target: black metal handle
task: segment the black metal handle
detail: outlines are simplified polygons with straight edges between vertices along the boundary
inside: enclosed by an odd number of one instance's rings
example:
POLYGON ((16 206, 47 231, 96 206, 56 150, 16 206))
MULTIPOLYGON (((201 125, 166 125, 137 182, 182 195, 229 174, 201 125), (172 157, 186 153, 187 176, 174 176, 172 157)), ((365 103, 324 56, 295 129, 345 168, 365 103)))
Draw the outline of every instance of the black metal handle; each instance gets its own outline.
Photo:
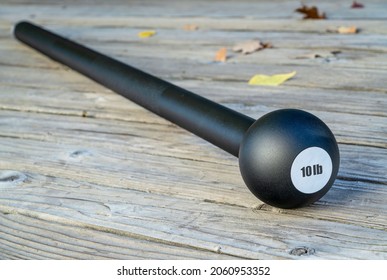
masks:
POLYGON ((62 63, 120 94, 145 108, 193 133, 237 157, 239 148, 244 134, 255 120, 221 105, 151 75, 79 44, 62 37, 28 22, 21 22, 15 25, 14 33, 16 38, 56 61, 62 63))

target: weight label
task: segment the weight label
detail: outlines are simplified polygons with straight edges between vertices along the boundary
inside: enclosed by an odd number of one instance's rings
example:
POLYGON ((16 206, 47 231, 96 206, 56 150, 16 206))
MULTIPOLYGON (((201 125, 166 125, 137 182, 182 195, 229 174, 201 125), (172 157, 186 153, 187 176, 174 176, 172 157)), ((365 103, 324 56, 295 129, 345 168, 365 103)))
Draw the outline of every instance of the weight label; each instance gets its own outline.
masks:
POLYGON ((314 193, 322 189, 326 185, 329 180, 331 176, 332 170, 332 161, 328 153, 324 149, 317 147, 311 147, 306 149, 299 153, 295 159, 292 164, 291 171, 291 179, 293 184, 300 192, 308 194, 314 193))
POLYGON ((318 164, 314 165, 312 170, 312 166, 308 166, 301 168, 303 178, 304 177, 309 177, 309 176, 322 174, 323 170, 323 169, 322 165, 318 164), (313 169, 313 173, 312 171, 313 169))

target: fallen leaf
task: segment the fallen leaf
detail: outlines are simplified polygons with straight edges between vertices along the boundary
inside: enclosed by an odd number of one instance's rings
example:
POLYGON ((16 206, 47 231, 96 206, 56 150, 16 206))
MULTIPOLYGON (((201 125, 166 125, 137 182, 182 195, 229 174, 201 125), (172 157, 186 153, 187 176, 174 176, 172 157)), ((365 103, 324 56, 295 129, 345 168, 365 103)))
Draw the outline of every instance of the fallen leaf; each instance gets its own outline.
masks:
POLYGON ((214 61, 219 62, 226 62, 227 58, 227 48, 223 48, 219 49, 216 53, 214 61))
POLYGON ((193 24, 187 24, 183 26, 183 29, 186 31, 195 31, 199 29, 199 27, 197 25, 193 24))
POLYGON ((342 26, 337 29, 338 33, 343 34, 354 34, 358 32, 358 30, 356 26, 344 27, 346 26, 342 26))
POLYGON ((146 31, 142 31, 138 33, 138 37, 141 38, 148 38, 153 36, 156 35, 156 31, 152 30, 144 30, 146 31))
POLYGON ((272 43, 268 42, 264 42, 266 43, 262 43, 260 44, 264 47, 262 48, 273 48, 273 47, 272 43))
POLYGON ((260 75, 262 74, 255 75, 249 80, 248 84, 251 85, 256 85, 273 86, 277 86, 296 75, 296 71, 292 71, 294 72, 283 74, 279 74, 270 76, 266 75, 260 75))
POLYGON ((297 56, 294 58, 299 59, 311 59, 322 58, 324 59, 335 58, 337 54, 341 53, 341 51, 336 50, 334 51, 323 51, 311 53, 306 54, 297 56))
POLYGON ((242 54, 249 54, 260 50, 266 48, 271 48, 273 47, 271 43, 264 43, 258 40, 250 40, 248 41, 242 42, 235 45, 232 49, 235 52, 242 52, 242 54))
POLYGON ((304 14, 304 18, 302 19, 326 19, 326 17, 325 13, 319 14, 318 8, 314 6, 310 7, 303 5, 302 7, 295 10, 297 12, 304 14))
POLYGON ((359 32, 359 29, 355 26, 342 26, 338 27, 332 27, 327 29, 326 31, 329 32, 343 34, 354 34, 359 32))
POLYGON ((358 8, 364 8, 364 4, 354 1, 353 2, 351 6, 351 8, 355 9, 358 8))

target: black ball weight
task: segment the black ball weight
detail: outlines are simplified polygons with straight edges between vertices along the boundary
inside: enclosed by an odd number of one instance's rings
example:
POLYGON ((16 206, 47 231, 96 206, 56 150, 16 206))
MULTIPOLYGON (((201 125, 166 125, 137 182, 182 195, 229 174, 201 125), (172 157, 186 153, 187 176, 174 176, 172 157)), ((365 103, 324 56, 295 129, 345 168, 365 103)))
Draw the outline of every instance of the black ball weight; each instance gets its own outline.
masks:
POLYGON ((337 175, 339 167, 339 152, 337 143, 330 129, 317 117, 304 111, 293 109, 283 109, 266 114, 255 122, 247 131, 240 146, 239 155, 239 163, 242 176, 246 184, 253 194, 263 201, 273 206, 283 208, 294 208, 304 206, 320 199, 331 187, 337 175))

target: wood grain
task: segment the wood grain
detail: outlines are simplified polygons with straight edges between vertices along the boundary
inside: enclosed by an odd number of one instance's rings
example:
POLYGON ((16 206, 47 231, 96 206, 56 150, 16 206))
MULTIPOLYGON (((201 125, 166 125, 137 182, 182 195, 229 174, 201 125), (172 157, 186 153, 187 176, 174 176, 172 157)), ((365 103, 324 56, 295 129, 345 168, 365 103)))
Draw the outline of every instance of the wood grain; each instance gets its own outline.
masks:
POLYGON ((337 259, 387 259, 387 110, 385 77, 387 73, 387 29, 385 24, 387 8, 385 1, 368 0, 364 9, 354 10, 336 1, 324 1, 317 6, 328 15, 328 20, 304 21, 294 11, 299 5, 287 0, 275 1, 169 1, 116 1, 112 4, 97 0, 67 1, 61 4, 40 1, 2 1, 0 15, 0 259, 337 259), (28 19, 98 50, 255 118, 275 109, 290 107, 311 111, 327 123, 337 137, 341 154, 341 165, 338 178, 330 191, 319 201, 305 208, 290 210, 277 209, 260 202, 246 188, 240 176, 237 159, 201 139, 162 119, 65 67, 54 62, 16 41, 10 34, 12 24, 23 19, 28 19), (231 50, 233 44, 256 37, 272 43, 274 47, 249 55, 233 53, 226 63, 213 63, 214 53, 223 46, 231 50), (284 73, 296 70, 297 75, 280 87, 251 87, 246 82, 256 73, 269 74, 284 73), (353 36, 325 32, 328 27, 355 24, 362 30, 353 36), (146 39, 137 38, 137 32, 150 28, 157 30, 157 36, 146 39), (325 53, 340 51, 333 56, 300 59, 304 54, 325 53), (196 24, 200 28, 195 31, 183 30, 184 24, 196 24), (313 253, 303 256, 304 247, 313 253))

